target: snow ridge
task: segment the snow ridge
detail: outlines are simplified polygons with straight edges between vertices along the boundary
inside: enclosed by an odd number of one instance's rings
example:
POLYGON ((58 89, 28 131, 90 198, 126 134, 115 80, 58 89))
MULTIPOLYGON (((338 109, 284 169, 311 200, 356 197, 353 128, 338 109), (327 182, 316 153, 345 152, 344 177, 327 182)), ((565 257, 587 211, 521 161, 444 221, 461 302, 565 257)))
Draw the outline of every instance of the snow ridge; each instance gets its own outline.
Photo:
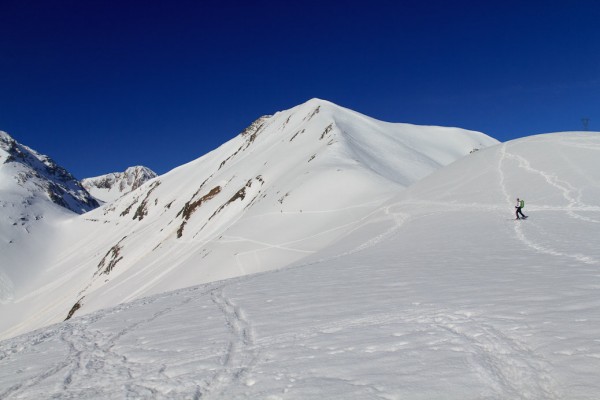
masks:
POLYGON ((157 177, 156 173, 148 168, 143 166, 134 166, 128 168, 123 172, 117 172, 90 178, 83 179, 81 182, 82 186, 93 196, 98 200, 104 203, 113 201, 122 196, 136 189, 141 186, 146 182, 157 177))
MULTIPOLYGON (((26 146, 20 144, 5 132, 0 131, 0 158, 3 176, 12 175, 12 185, 16 185, 28 191, 28 197, 34 197, 43 196, 54 203, 71 211, 78 213, 86 212, 98 207, 98 204, 70 173, 47 156, 40 154, 26 146)), ((7 182, 2 185, 7 189, 7 182)))

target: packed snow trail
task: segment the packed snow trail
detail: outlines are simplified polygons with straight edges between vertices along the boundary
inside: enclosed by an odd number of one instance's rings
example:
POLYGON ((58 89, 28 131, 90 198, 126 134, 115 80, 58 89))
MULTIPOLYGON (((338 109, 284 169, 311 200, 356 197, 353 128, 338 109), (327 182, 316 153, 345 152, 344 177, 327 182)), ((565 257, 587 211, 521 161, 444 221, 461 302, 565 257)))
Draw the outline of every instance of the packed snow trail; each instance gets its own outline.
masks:
POLYGON ((224 368, 207 386, 206 391, 200 393, 201 398, 222 395, 227 392, 227 386, 235 384, 243 384, 251 386, 254 382, 249 376, 253 365, 256 361, 258 354, 254 345, 253 333, 250 323, 245 318, 240 308, 236 306, 224 295, 223 290, 217 289, 211 295, 212 300, 218 308, 223 314, 226 324, 230 331, 231 337, 223 363, 224 368))

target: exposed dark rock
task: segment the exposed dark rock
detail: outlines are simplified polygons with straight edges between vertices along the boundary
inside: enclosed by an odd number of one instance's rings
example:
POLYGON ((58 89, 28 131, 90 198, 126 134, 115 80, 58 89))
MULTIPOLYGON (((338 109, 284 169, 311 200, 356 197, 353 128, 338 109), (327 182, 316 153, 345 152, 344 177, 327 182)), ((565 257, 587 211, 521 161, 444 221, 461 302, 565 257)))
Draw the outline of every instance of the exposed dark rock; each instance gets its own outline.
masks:
POLYGON ((177 231, 177 238, 181 238, 183 234, 183 230, 191 216, 196 210, 199 207, 205 202, 212 199, 216 196, 221 192, 221 187, 216 185, 210 192, 198 199, 193 201, 188 201, 180 211, 177 216, 181 215, 183 220, 180 226, 177 231))
MULTIPOLYGON (((226 207, 232 203, 238 200, 244 201, 247 193, 247 189, 252 186, 253 179, 249 179, 243 188, 238 190, 228 201, 223 204, 209 217, 209 221, 219 213, 226 207)), ((254 180, 258 181, 262 185, 265 183, 261 175, 258 175, 254 180)), ((253 199, 249 204, 252 204, 253 199)))
POLYGON ((83 297, 82 297, 73 305, 64 321, 71 319, 75 312, 81 308, 82 307, 82 303, 83 297))
POLYGON ((125 236, 115 245, 110 249, 102 259, 98 265, 98 269, 100 272, 100 274, 108 275, 112 271, 119 261, 120 261, 124 258, 120 254, 121 249, 122 251, 121 242, 128 236, 125 236))
POLYGON ((305 129, 304 129, 297 131, 292 137, 290 140, 291 143, 299 134, 301 134, 305 132, 305 129))
POLYGON ((120 216, 124 216, 128 214, 131 210, 131 209, 134 205, 138 203, 139 199, 139 198, 136 197, 132 203, 121 212, 120 216))
POLYGON ((231 159, 241 152, 245 150, 254 142, 258 135, 265 125, 270 116, 262 116, 256 120, 239 134, 246 139, 244 143, 231 155, 221 162, 219 168, 220 169, 231 159))
POLYGON ((159 181, 155 181, 157 182, 152 183, 144 199, 138 207, 133 217, 133 220, 138 219, 140 221, 148 214, 147 205, 148 200, 153 191, 162 183, 159 181))
POLYGON ((308 116, 303 119, 306 120, 310 121, 314 116, 320 112, 320 105, 316 107, 308 116))
POLYGON ((333 129, 333 123, 330 123, 325 129, 320 138, 320 140, 324 139, 327 134, 333 129))

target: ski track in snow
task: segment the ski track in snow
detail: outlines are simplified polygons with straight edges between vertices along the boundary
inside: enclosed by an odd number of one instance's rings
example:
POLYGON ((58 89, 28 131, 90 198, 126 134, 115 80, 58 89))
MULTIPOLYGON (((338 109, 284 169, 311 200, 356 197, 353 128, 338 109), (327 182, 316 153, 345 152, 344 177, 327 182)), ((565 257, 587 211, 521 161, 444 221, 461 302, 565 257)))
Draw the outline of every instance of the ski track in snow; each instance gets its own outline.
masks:
MULTIPOLYGON (((567 213, 570 217, 592 223, 600 223, 600 221, 576 214, 575 211, 600 212, 600 207, 588 205, 581 202, 581 191, 577 189, 567 182, 561 180, 549 173, 533 168, 528 160, 521 156, 506 152, 507 144, 500 145, 501 156, 499 161, 498 170, 500 177, 500 186, 508 204, 512 204, 510 195, 506 187, 504 174, 502 168, 503 163, 508 159, 516 160, 521 168, 529 172, 542 176, 548 184, 559 190, 568 202, 567 207, 560 207, 544 205, 538 205, 528 209, 550 211, 562 211, 567 213), (577 197, 572 196, 572 192, 577 192, 577 197)), ((412 203, 404 201, 377 209, 367 216, 371 217, 378 212, 383 211, 387 217, 392 216, 395 224, 391 228, 351 250, 329 257, 310 262, 302 265, 308 265, 330 261, 351 255, 372 247, 392 236, 408 221, 415 217, 408 213, 389 211, 394 207, 399 207, 412 203)), ((554 256, 570 258, 586 264, 600 264, 595 258, 582 254, 569 254, 539 244, 527 237, 521 225, 515 224, 514 228, 517 239, 537 252, 554 256)), ((420 201, 414 204, 424 205, 423 204, 444 206, 462 210, 466 208, 473 209, 480 209, 490 211, 501 211, 505 209, 492 205, 448 203, 444 202, 420 201)), ((353 222, 356 226, 349 233, 361 228, 365 224, 353 222)), ((261 251, 259 249, 250 252, 261 251)), ((531 224, 532 220, 527 222, 531 224)))
POLYGON ((556 385, 550 374, 550 364, 529 348, 494 327, 493 322, 480 316, 476 317, 469 312, 418 308, 414 311, 394 314, 384 313, 356 318, 349 318, 316 324, 287 333, 263 337, 256 341, 256 345, 266 348, 288 343, 299 343, 315 338, 360 328, 396 324, 406 325, 410 327, 410 332, 421 332, 428 335, 441 334, 441 339, 432 339, 428 344, 433 350, 450 346, 456 351, 464 353, 468 359, 471 367, 485 387, 494 391, 494 398, 529 399, 545 399, 550 400, 558 398, 556 385))
POLYGON ((578 215, 571 209, 575 207, 591 207, 581 202, 581 198, 582 194, 581 190, 574 187, 568 182, 561 180, 554 175, 534 168, 531 166, 528 160, 521 156, 509 153, 506 152, 506 145, 502 145, 503 157, 516 160, 521 168, 530 173, 537 174, 543 177, 549 185, 553 186, 561 192, 564 198, 569 202, 565 210, 570 217, 594 223, 600 223, 600 221, 578 215), (576 198, 571 194, 577 194, 576 198))
MULTIPOLYGON (((239 270, 245 273, 246 269, 241 258, 250 255, 256 255, 261 252, 273 249, 309 254, 313 254, 316 251, 295 248, 289 246, 308 241, 335 231, 352 228, 346 234, 351 233, 364 226, 367 220, 376 213, 381 211, 382 208, 377 208, 368 214, 350 222, 325 230, 315 234, 290 241, 277 244, 269 243, 244 237, 223 235, 223 243, 246 242, 256 244, 263 247, 257 249, 236 253, 236 262, 239 270)), ((352 250, 327 259, 327 260, 336 259, 358 252, 371 247, 389 237, 401 227, 405 223, 408 218, 408 214, 400 213, 395 214, 390 212, 391 205, 383 208, 386 216, 391 215, 395 222, 395 226, 352 250)), ((383 201, 379 201, 366 203, 361 205, 330 210, 314 211, 306 211, 305 214, 316 213, 331 213, 354 209, 381 203, 383 201)), ((260 217, 268 214, 261 214, 252 218, 260 217)), ((316 262, 322 262, 327 261, 323 259, 316 262)))
MULTIPOLYGON (((372 247, 378 244, 391 237, 395 233, 409 220, 411 216, 409 214, 400 212, 392 212, 391 208, 395 206, 395 205, 384 207, 385 216, 391 216, 394 222, 393 226, 387 230, 358 246, 354 249, 339 256, 344 256, 356 253, 372 247)), ((364 225, 363 224, 353 230, 356 230, 364 225)))
MULTIPOLYGON (((82 391, 80 385, 72 389, 72 384, 99 377, 102 381, 124 382, 128 398, 173 398, 175 388, 185 384, 164 374, 166 366, 150 366, 133 362, 115 349, 119 339, 191 302, 209 298, 222 315, 229 334, 228 343, 222 356, 221 369, 196 384, 195 390, 183 397, 197 399, 228 398, 229 387, 251 387, 255 382, 251 377, 253 367, 259 362, 260 348, 268 349, 279 344, 298 343, 313 338, 359 328, 397 324, 407 324, 412 332, 428 331, 441 334, 441 338, 430 342, 431 348, 452 346, 465 354, 473 371, 489 390, 494 392, 493 398, 536 399, 558 399, 546 362, 523 344, 511 338, 493 326, 493 321, 467 312, 419 308, 398 313, 383 313, 355 318, 345 318, 312 325, 294 332, 256 338, 251 323, 242 309, 224 294, 231 283, 216 287, 210 285, 197 293, 186 294, 181 301, 160 309, 147 318, 130 324, 112 335, 89 327, 112 313, 142 304, 147 304, 169 297, 164 295, 120 306, 111 311, 98 312, 60 325, 37 336, 33 344, 58 338, 68 350, 65 358, 41 373, 0 393, 1 399, 18 398, 22 391, 34 387, 50 377, 62 375, 59 393, 76 395, 82 391), (143 382, 133 376, 145 375, 143 382)), ((385 392, 362 378, 359 383, 349 379, 343 381, 345 385, 360 387, 378 398, 390 398, 385 392)), ((357 252, 384 239, 387 235, 381 235, 357 248, 357 252)), ((249 281, 252 277, 237 278, 236 282, 249 281)), ((402 214, 396 227, 401 226, 405 218, 402 214)), ((0 361, 7 355, 0 352, 0 361)), ((396 219, 398 214, 389 214, 396 219)), ((100 386, 97 395, 102 395, 100 386)))
POLYGON ((255 382, 249 377, 252 369, 258 358, 258 351, 254 343, 254 334, 250 323, 246 318, 242 310, 231 301, 224 293, 223 288, 212 291, 211 296, 212 301, 222 313, 230 334, 230 340, 223 362, 223 369, 214 376, 204 387, 195 398, 207 398, 224 396, 229 385, 243 385, 250 386, 255 382))
POLYGON ((439 312, 439 310, 430 316, 422 316, 416 317, 420 322, 430 324, 449 333, 463 345, 463 350, 470 354, 469 359, 472 366, 482 381, 488 383, 488 387, 493 389, 497 398, 528 399, 545 399, 549 400, 557 398, 555 384, 549 372, 549 364, 523 344, 509 337, 490 323, 478 321, 468 313, 454 312, 439 312))
MULTIPOLYGON (((563 196, 569 203, 567 207, 559 209, 567 212, 570 217, 594 223, 598 221, 585 217, 579 216, 573 212, 572 207, 576 206, 586 208, 595 211, 595 208, 581 203, 570 194, 576 189, 567 182, 562 181, 553 175, 531 167, 530 163, 523 157, 507 152, 507 144, 503 143, 500 148, 501 154, 499 161, 498 170, 500 177, 500 187, 504 194, 508 204, 512 204, 511 199, 505 184, 505 178, 502 167, 507 159, 512 159, 517 161, 520 168, 532 173, 538 174, 544 178, 548 184, 554 187, 561 192, 563 196)), ((537 252, 554 256, 561 257, 571 258, 586 264, 600 264, 600 262, 593 257, 582 254, 571 254, 562 252, 539 244, 527 237, 521 224, 515 224, 514 229, 516 237, 523 243, 537 252)))
MULTIPOLYGON (((50 340, 61 343, 66 349, 66 357, 38 374, 12 386, 0 393, 0 399, 19 398, 22 392, 37 385, 50 378, 60 377, 61 384, 55 389, 63 396, 68 393, 76 398, 78 393, 89 397, 90 391, 83 392, 82 382, 92 379, 111 382, 124 385, 128 398, 177 398, 181 396, 194 399, 227 398, 227 388, 233 385, 252 386, 255 382, 250 376, 253 365, 257 362, 259 355, 258 347, 255 346, 254 332, 243 311, 226 296, 222 286, 215 288, 209 285, 209 289, 195 294, 191 292, 183 296, 183 300, 163 308, 146 318, 128 325, 117 332, 112 334, 90 327, 107 316, 133 307, 146 305, 167 298, 161 295, 126 304, 109 311, 102 311, 57 325, 53 328, 28 338, 28 343, 22 343, 20 350, 50 340), (190 387, 172 377, 165 375, 166 365, 159 366, 130 361, 126 355, 120 353, 115 349, 121 338, 191 302, 205 299, 210 298, 213 305, 222 314, 229 338, 223 355, 221 368, 211 376, 196 383, 192 394, 188 389, 187 396, 180 392, 182 387, 190 387), (145 376, 140 383, 139 376, 145 376)), ((11 349, 0 348, 0 360, 19 352, 19 348, 11 349)), ((102 385, 99 385, 97 395, 102 397, 102 385)))
POLYGON ((384 217, 376 221, 393 219, 394 223, 392 227, 366 241, 352 249, 335 255, 301 264, 294 264, 292 268, 309 265, 323 263, 346 257, 350 255, 358 253, 373 247, 382 242, 390 238, 411 218, 410 214, 402 212, 391 212, 392 208, 397 206, 402 203, 397 203, 377 209, 359 221, 347 225, 356 225, 346 234, 348 235, 357 230, 372 222, 368 219, 379 212, 383 211, 385 215, 384 217))
MULTIPOLYGON (((114 349, 125 335, 136 334, 136 329, 149 324, 196 299, 201 299, 217 290, 213 289, 214 285, 207 285, 209 290, 194 294, 200 287, 174 292, 120 305, 110 310, 104 310, 59 324, 38 334, 34 334, 32 339, 28 334, 22 339, 26 341, 7 350, 0 347, 0 361, 9 356, 48 341, 61 342, 66 349, 65 358, 39 373, 0 392, 0 399, 21 398, 20 393, 41 383, 47 379, 62 375, 55 389, 60 398, 79 398, 78 392, 82 397, 89 398, 90 393, 83 384, 87 380, 101 380, 108 385, 122 385, 126 390, 128 398, 173 398, 175 391, 179 391, 184 383, 163 373, 167 366, 134 362, 114 349), (183 300, 158 310, 149 317, 130 324, 112 334, 90 327, 106 317, 133 308, 142 306, 183 294, 183 300), (77 381, 76 389, 70 388, 77 381), (145 377, 141 381, 133 377, 145 377)), ((203 383, 198 383, 193 398, 200 398, 199 393, 203 393, 203 383)), ((97 393, 93 396, 102 397, 107 395, 97 381, 97 393)), ((228 323, 236 319, 226 316, 228 323)))

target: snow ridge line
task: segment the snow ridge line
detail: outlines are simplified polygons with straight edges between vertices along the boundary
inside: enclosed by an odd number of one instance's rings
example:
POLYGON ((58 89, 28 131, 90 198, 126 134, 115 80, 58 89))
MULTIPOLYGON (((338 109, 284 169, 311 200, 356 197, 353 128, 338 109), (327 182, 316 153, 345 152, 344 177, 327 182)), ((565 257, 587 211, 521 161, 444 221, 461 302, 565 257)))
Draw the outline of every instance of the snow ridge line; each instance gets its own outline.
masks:
POLYGON ((254 333, 251 325, 240 308, 233 303, 224 293, 222 288, 211 291, 211 297, 213 302, 222 312, 231 337, 230 341, 223 359, 223 369, 220 371, 201 387, 199 387, 194 397, 195 399, 206 398, 223 395, 229 386, 242 384, 247 386, 251 386, 256 382, 248 376, 257 361, 259 353, 255 345, 254 337, 254 333))

